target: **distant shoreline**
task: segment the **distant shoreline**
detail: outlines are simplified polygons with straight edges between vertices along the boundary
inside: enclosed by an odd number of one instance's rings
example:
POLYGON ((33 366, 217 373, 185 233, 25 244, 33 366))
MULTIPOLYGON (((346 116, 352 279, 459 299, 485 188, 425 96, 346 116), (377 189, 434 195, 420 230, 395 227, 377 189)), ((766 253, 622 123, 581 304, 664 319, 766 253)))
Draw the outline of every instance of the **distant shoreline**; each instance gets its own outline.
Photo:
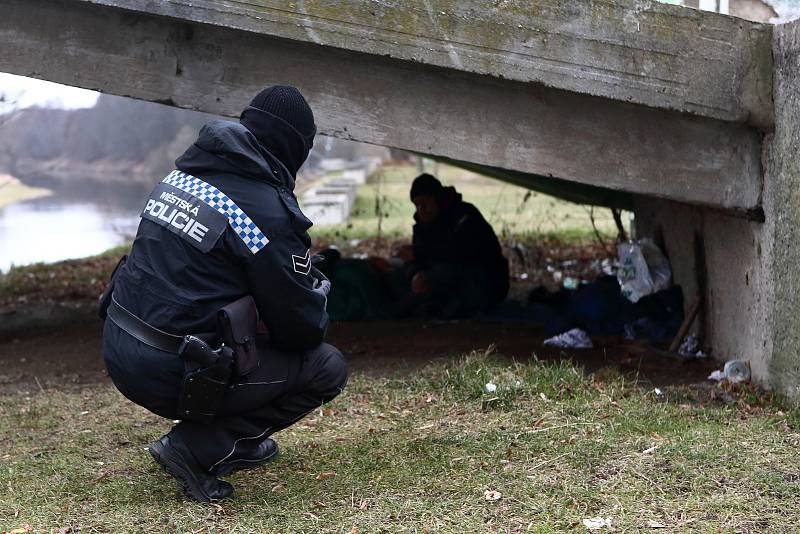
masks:
POLYGON ((54 193, 49 189, 37 187, 31 187, 24 184, 18 179, 8 174, 0 174, 0 209, 12 204, 27 200, 49 196, 54 193))

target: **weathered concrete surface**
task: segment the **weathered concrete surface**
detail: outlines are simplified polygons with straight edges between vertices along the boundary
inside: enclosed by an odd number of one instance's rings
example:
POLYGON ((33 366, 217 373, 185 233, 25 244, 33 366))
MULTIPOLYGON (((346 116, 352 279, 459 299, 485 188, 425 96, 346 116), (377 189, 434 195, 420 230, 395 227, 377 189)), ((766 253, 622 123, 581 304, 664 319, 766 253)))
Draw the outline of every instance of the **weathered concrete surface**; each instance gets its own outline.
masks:
POLYGON ((771 330, 769 368, 771 382, 792 397, 800 399, 800 159, 797 154, 800 147, 800 21, 776 27, 774 47, 775 65, 775 99, 776 121, 774 136, 767 145, 766 159, 767 183, 765 205, 769 214, 762 246, 769 246, 769 283, 771 291, 768 306, 771 330))
POLYGON ((683 286, 687 297, 700 292, 705 298, 705 312, 701 327, 705 339, 713 347, 716 358, 749 360, 755 378, 767 384, 796 401, 800 400, 800 265, 800 92, 800 21, 777 27, 775 31, 775 132, 766 138, 764 154, 765 184, 763 199, 765 216, 764 224, 733 218, 717 211, 651 199, 636 198, 637 228, 647 235, 662 236, 675 272, 675 281, 683 286))
POLYGON ((650 0, 514 0, 499 2, 452 0, 418 1, 404 0, 374 1, 352 0, 329 1, 299 0, 292 2, 265 0, 254 2, 209 0, 80 0, 88 2, 279 37, 512 80, 539 83, 545 86, 655 107, 695 113, 734 122, 749 122, 761 127, 771 126, 771 27, 704 12, 681 9, 650 0))
POLYGON ((768 253, 761 245, 768 225, 732 217, 721 212, 668 201, 637 197, 635 203, 637 236, 654 237, 664 246, 672 266, 674 282, 682 286, 687 309, 696 295, 704 298, 700 317, 694 327, 705 345, 713 349, 713 357, 720 360, 739 359, 750 360, 753 374, 759 381, 768 382, 771 344, 770 311, 771 292, 768 253))
POLYGON ((759 49, 770 32, 765 27, 712 15, 668 8, 656 3, 536 2, 526 4, 530 11, 508 2, 509 13, 519 14, 524 28, 540 28, 509 53, 518 28, 509 28, 502 8, 486 8, 484 13, 472 1, 440 9, 454 19, 423 17, 417 3, 408 3, 406 19, 401 19, 401 3, 347 3, 352 12, 344 22, 330 14, 331 22, 322 24, 327 5, 308 2, 282 11, 266 1, 255 6, 238 2, 115 2, 132 10, 94 5, 84 0, 0 0, 0 70, 228 116, 237 116, 245 102, 266 84, 289 83, 301 87, 316 111, 322 133, 527 174, 553 178, 730 210, 740 215, 759 216, 761 203, 760 133, 750 126, 619 102, 618 100, 646 100, 633 96, 630 83, 593 81, 589 92, 608 92, 613 84, 620 88, 613 100, 500 78, 526 79, 579 90, 582 88, 535 77, 536 67, 522 61, 521 50, 549 50, 555 56, 567 49, 583 60, 570 63, 564 57, 547 64, 565 80, 576 77, 587 84, 603 65, 615 73, 624 66, 650 69, 651 77, 631 77, 657 92, 663 91, 665 107, 688 109, 722 109, 717 97, 739 110, 721 115, 732 120, 765 115, 730 92, 764 96, 766 83, 745 84, 751 73, 771 65, 759 49), (694 95, 681 101, 706 102, 700 108, 675 103, 671 89, 654 78, 670 77, 647 53, 668 59, 671 76, 679 76, 694 95), (414 60, 391 59, 383 56, 411 57, 410 37, 399 36, 414 28, 422 35, 416 45, 435 50, 414 60), (461 48, 455 50, 463 65, 433 59, 441 47, 467 47, 471 39, 477 43, 469 55, 461 48), (368 17, 364 6, 373 6, 372 27, 351 17, 368 17), (584 5, 615 17, 590 19, 584 5), (458 38, 431 33, 440 24, 458 38), (296 40, 279 39, 260 34, 270 32, 296 40), (142 13, 145 8, 173 18, 142 13), (494 49, 486 39, 498 33, 494 49), (302 9, 317 15, 297 18, 302 9), (497 68, 487 75, 492 56, 497 68), (606 64, 616 57, 616 71, 606 64), (288 34, 290 25, 303 35, 288 34), (630 31, 637 20, 641 32, 630 31), (620 27, 619 15, 630 22, 620 27), (702 50, 688 48, 690 41, 702 50), (246 27, 248 31, 221 26, 246 27))

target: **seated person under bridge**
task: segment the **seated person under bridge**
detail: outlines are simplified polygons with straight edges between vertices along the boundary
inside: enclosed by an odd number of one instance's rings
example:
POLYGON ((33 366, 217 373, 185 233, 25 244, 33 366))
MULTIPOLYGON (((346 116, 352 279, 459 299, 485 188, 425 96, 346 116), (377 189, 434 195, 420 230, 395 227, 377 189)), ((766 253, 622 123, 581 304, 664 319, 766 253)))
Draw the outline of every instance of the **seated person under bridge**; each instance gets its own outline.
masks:
POLYGON ((487 310, 505 299, 509 288, 509 268, 494 230, 474 205, 464 201, 454 187, 444 187, 437 178, 429 174, 423 174, 414 179, 409 196, 416 207, 411 250, 401 251, 401 256, 408 262, 405 268, 410 278, 411 295, 402 301, 398 309, 400 315, 422 311, 427 317, 442 319, 466 318, 487 310))
POLYGON ((413 181, 410 197, 416 208, 412 245, 401 247, 391 259, 372 257, 368 259, 343 258, 335 247, 321 251, 316 265, 333 282, 327 309, 332 319, 345 321, 416 317, 446 320, 468 318, 487 311, 504 300, 509 290, 509 267, 494 231, 475 206, 464 201, 454 187, 445 187, 433 176, 424 173, 413 181))

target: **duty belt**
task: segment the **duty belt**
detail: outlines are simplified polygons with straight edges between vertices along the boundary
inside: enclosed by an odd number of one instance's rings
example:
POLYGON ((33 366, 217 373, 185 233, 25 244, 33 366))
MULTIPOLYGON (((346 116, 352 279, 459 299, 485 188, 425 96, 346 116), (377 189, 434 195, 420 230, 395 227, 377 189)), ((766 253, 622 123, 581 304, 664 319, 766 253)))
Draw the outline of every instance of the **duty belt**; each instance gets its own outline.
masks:
POLYGON ((159 350, 176 354, 181 354, 185 336, 170 334, 152 326, 119 304, 112 293, 111 302, 108 308, 107 315, 117 326, 139 341, 151 347, 159 350))

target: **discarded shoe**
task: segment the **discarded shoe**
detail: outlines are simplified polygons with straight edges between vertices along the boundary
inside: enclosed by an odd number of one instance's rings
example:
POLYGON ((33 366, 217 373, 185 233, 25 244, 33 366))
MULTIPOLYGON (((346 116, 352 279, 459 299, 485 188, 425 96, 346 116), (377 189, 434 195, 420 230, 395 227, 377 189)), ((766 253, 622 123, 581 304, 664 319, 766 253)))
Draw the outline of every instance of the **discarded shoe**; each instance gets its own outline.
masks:
POLYGON ((210 502, 230 498, 233 494, 233 486, 227 482, 218 480, 215 476, 209 474, 196 462, 188 449, 182 441, 174 436, 167 434, 149 446, 149 452, 154 459, 165 471, 176 479, 183 494, 187 497, 199 502, 210 502))
POLYGON ((218 477, 226 476, 236 471, 255 468, 273 461, 278 456, 278 444, 273 440, 269 438, 260 443, 255 447, 247 448, 238 451, 227 460, 221 463, 211 470, 211 474, 218 477))

